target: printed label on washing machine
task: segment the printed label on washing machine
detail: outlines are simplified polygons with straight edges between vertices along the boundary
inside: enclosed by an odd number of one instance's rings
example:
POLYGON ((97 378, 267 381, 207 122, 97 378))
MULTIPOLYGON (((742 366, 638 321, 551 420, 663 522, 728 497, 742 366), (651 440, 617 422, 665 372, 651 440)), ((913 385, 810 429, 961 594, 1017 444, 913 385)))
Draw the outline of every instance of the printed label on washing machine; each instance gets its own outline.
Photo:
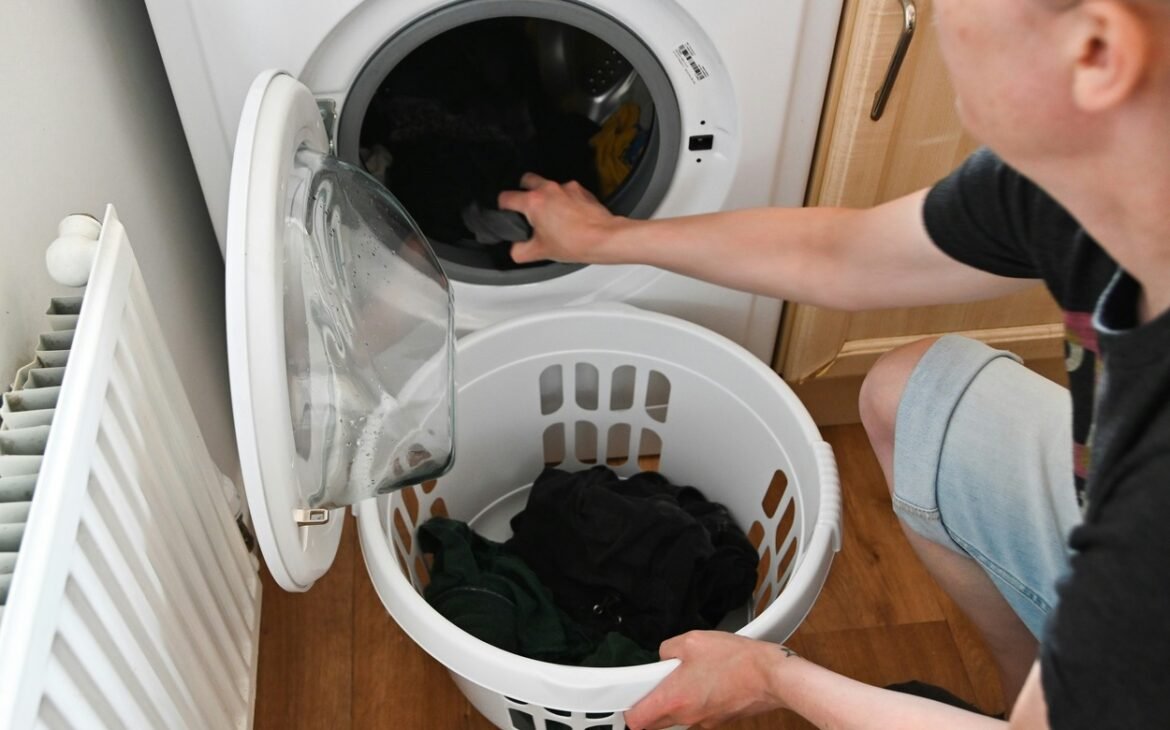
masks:
POLYGON ((686 72, 693 84, 709 78, 709 71, 699 61, 691 44, 685 42, 676 47, 674 54, 686 72))

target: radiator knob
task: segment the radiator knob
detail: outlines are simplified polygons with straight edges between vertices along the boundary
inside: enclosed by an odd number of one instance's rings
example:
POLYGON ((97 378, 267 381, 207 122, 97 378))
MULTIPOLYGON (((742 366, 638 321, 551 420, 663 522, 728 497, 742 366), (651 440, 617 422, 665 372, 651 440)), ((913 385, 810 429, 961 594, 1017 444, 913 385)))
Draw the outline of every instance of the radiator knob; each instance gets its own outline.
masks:
POLYGON ((46 252, 46 263, 50 276, 57 282, 65 286, 78 287, 86 285, 96 254, 101 228, 100 222, 91 216, 79 214, 68 216, 61 221, 58 228, 58 237, 49 246, 46 252))

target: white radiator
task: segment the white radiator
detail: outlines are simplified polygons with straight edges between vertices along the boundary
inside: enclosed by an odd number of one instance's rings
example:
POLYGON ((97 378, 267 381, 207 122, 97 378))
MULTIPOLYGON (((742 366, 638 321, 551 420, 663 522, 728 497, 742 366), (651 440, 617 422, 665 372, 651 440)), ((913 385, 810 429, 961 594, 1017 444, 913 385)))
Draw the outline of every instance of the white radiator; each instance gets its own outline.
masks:
POLYGON ((41 338, 37 361, 22 371, 0 410, 0 559, 3 612, 0 616, 0 728, 247 728, 251 724, 260 613, 260 584, 254 559, 248 552, 228 502, 233 488, 212 462, 180 382, 123 227, 110 206, 101 225, 98 244, 77 243, 87 226, 97 232, 97 221, 76 216, 65 220, 49 262, 56 278, 87 285, 82 303, 58 300, 50 323, 60 329, 41 338))

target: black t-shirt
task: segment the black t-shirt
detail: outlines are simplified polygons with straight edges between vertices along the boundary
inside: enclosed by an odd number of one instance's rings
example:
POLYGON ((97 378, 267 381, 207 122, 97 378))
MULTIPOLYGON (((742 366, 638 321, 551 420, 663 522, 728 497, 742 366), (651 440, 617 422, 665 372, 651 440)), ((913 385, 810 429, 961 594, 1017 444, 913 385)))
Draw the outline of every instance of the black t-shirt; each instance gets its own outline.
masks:
POLYGON ((983 149, 930 191, 923 211, 927 230, 940 249, 961 262, 999 275, 1043 279, 1063 310, 1073 418, 1075 488, 1086 520, 1068 538, 1074 551, 1069 577, 1058 587, 1059 603, 1047 623, 1041 646, 1043 687, 1052 728, 1170 728, 1170 312, 1139 326, 1137 317, 1140 286, 1110 258, 1065 209, 1034 184, 983 149))

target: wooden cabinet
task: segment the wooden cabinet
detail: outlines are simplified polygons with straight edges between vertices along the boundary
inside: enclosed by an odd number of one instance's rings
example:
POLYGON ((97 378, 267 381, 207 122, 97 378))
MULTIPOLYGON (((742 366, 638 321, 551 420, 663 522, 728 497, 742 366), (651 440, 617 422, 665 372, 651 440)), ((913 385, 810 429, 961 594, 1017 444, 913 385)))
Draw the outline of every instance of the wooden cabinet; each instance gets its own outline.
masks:
MULTIPOLYGON (((932 0, 916 0, 916 30, 882 115, 876 122, 870 118, 876 92, 882 85, 905 22, 904 8, 900 0, 846 0, 837 50, 808 198, 808 205, 868 207, 931 185, 956 167, 977 145, 960 126, 954 104, 954 96, 936 41, 932 17, 932 0)), ((1007 297, 980 303, 848 313, 793 303, 786 305, 775 369, 798 390, 820 424, 856 421, 856 393, 862 376, 883 352, 933 333, 959 332, 1016 352, 1047 375, 1059 372, 1063 334, 1058 308, 1042 286, 1007 297)))

